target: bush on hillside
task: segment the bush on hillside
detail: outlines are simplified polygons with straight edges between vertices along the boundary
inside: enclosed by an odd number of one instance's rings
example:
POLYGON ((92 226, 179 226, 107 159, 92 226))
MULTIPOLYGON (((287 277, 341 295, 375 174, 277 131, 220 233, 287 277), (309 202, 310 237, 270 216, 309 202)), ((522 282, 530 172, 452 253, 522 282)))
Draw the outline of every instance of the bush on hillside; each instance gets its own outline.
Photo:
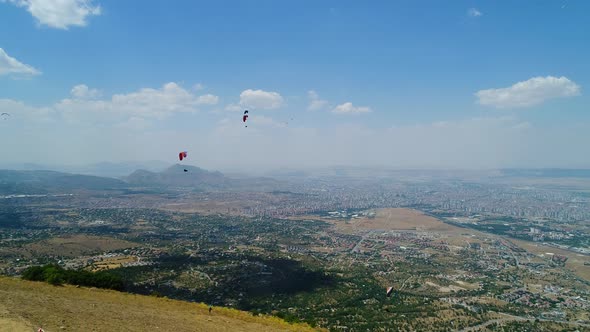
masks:
POLYGON ((44 281, 54 285, 68 284, 75 285, 101 288, 118 290, 122 290, 124 286, 123 280, 120 276, 112 274, 107 271, 92 272, 84 270, 66 270, 58 265, 53 264, 49 264, 44 266, 35 266, 27 268, 22 274, 22 278, 26 280, 37 281, 44 281))

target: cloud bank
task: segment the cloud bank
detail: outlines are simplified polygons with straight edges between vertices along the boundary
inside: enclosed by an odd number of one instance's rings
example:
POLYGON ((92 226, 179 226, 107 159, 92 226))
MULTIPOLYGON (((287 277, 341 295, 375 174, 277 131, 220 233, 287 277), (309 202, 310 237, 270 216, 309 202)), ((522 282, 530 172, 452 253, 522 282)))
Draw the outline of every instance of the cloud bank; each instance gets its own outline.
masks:
MULTIPOLYGON (((115 94, 110 97, 101 97, 99 91, 84 85, 78 85, 72 89, 70 96, 48 106, 33 106, 17 100, 0 99, 0 112, 11 112, 10 120, 0 122, 0 140, 12 143, 0 146, 0 155, 13 163, 26 162, 61 164, 84 164, 102 161, 132 161, 163 160, 174 164, 178 150, 188 150, 196 157, 187 162, 206 168, 247 172, 281 168, 313 168, 339 165, 362 166, 380 166, 400 168, 486 168, 509 167, 590 167, 590 159, 583 153, 590 138, 590 126, 584 124, 540 127, 514 116, 486 117, 398 126, 383 124, 371 127, 356 121, 329 121, 320 123, 313 119, 302 119, 288 125, 279 119, 255 113, 251 115, 249 126, 245 128, 239 116, 230 116, 226 113, 200 112, 204 101, 212 102, 215 98, 196 95, 193 88, 188 90, 172 82, 157 88, 144 88, 132 92, 115 94)), ((349 113, 364 108, 345 103, 339 106, 349 113)))
POLYGON ((509 87, 505 88, 480 90, 474 94, 478 99, 478 103, 485 106, 489 106, 501 109, 514 108, 522 108, 529 107, 541 104, 550 99, 570 97, 580 95, 581 87, 574 82, 564 76, 560 77, 546 76, 548 77, 534 77, 528 80, 516 83, 509 87))
POLYGON ((101 98, 102 93, 97 89, 90 88, 86 85, 80 84, 73 87, 70 92, 70 96, 62 99, 55 104, 42 107, 36 107, 28 106, 23 102, 7 99, 0 99, 0 108, 10 113, 13 108, 15 113, 21 113, 23 117, 32 122, 44 121, 55 122, 63 121, 73 124, 90 126, 103 124, 108 125, 134 124, 128 128, 145 127, 151 120, 161 120, 180 113, 195 113, 199 111, 199 107, 216 104, 218 100, 217 96, 210 94, 198 96, 174 82, 170 82, 157 89, 151 88, 144 88, 134 92, 115 94, 108 98, 101 98), (137 126, 140 121, 143 126, 137 126))

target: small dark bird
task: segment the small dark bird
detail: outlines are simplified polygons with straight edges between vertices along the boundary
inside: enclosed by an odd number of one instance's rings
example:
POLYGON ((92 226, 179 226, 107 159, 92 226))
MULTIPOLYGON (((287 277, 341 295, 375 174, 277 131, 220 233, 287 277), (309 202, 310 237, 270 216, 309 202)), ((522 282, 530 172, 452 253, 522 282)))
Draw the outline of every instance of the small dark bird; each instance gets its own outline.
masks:
POLYGON ((188 172, 188 170, 186 169, 184 169, 184 172, 188 172))

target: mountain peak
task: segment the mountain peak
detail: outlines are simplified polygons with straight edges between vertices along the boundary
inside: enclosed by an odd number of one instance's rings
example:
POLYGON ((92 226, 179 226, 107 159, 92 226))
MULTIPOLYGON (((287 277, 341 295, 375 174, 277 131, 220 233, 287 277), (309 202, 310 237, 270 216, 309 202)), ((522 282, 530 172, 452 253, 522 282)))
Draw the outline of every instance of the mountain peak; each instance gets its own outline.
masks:
POLYGON ((154 172, 143 170, 136 170, 125 179, 130 183, 135 185, 165 187, 191 187, 201 189, 220 189, 226 187, 229 181, 221 172, 211 172, 195 166, 175 164, 160 172, 154 172))
POLYGON ((196 166, 177 164, 176 164, 167 168, 160 173, 166 173, 168 174, 173 173, 184 172, 185 168, 188 172, 203 172, 207 173, 209 172, 205 170, 196 166))

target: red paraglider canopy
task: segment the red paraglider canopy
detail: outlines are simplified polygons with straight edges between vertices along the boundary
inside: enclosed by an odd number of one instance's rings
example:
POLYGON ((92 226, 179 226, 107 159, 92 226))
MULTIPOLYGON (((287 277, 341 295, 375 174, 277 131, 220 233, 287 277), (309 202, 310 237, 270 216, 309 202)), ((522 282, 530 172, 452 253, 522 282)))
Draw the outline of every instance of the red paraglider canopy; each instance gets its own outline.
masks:
POLYGON ((185 158, 187 157, 187 152, 185 151, 181 152, 179 154, 179 160, 181 161, 185 158))

